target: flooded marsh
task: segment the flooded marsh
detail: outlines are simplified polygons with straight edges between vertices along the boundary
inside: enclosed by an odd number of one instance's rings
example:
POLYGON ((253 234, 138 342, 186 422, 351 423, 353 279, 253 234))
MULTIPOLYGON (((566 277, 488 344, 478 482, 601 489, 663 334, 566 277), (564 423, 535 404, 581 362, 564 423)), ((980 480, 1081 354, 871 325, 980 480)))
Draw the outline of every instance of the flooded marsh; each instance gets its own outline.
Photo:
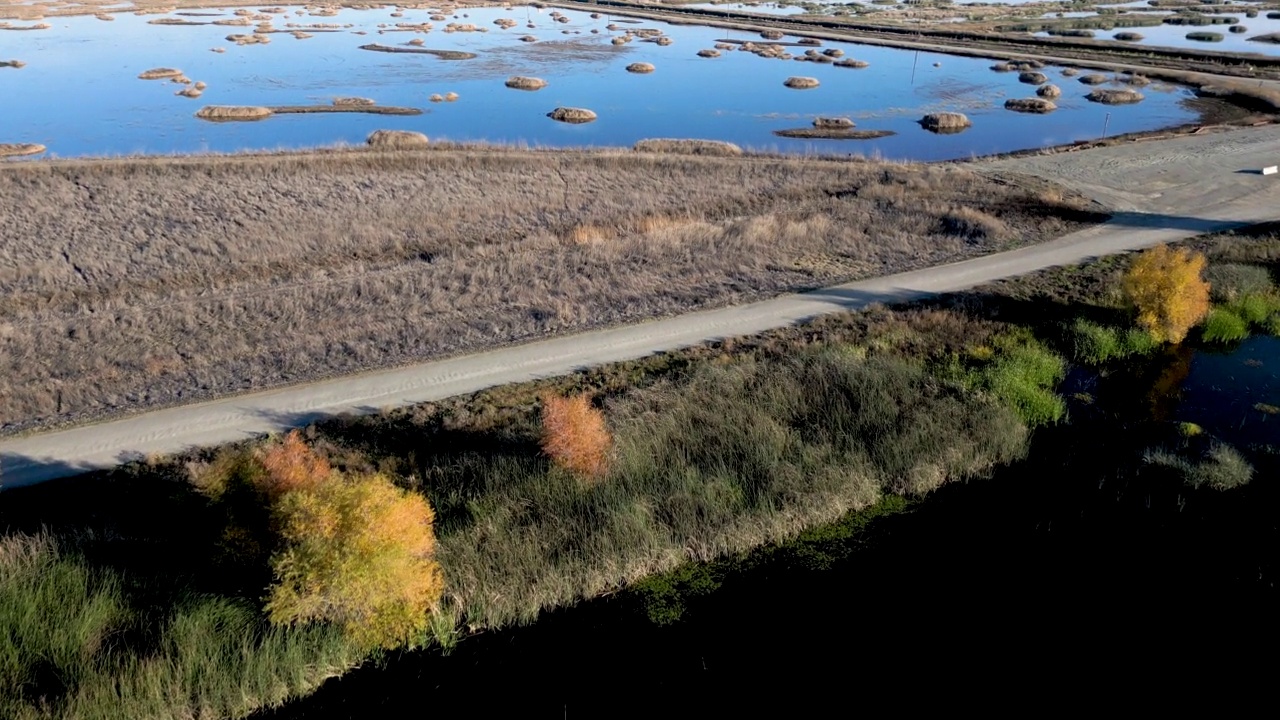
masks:
POLYGON ((405 130, 447 141, 527 144, 537 146, 630 146, 645 138, 694 138, 734 143, 746 149, 872 155, 901 159, 942 160, 1061 144, 1112 134, 1149 130, 1197 121, 1189 88, 1153 85, 1140 106, 1105 108, 1086 100, 1087 88, 1067 88, 1050 116, 1009 112, 1004 104, 1027 94, 1017 77, 990 72, 988 60, 843 43, 804 48, 796 36, 766 39, 761 34, 522 6, 459 9, 447 15, 431 9, 310 10, 291 6, 277 16, 225 9, 155 15, 116 13, 110 25, 92 16, 51 17, 45 30, 0 35, 0 57, 23 58, 26 68, 0 73, 0 90, 13 110, 0 114, 0 142, 41 144, 55 157, 269 150, 361 143, 376 129, 405 130), (268 123, 210 122, 195 117, 201 107, 320 108, 343 96, 369 98, 380 108, 414 109, 421 115, 375 115, 382 111, 274 113, 268 123), (856 120, 859 134, 833 138, 779 136, 826 115, 856 120), (920 128, 923 115, 962 111, 972 122, 963 132, 941 135, 920 128), (556 108, 590 108, 597 120, 587 123, 554 122, 556 108), (513 92, 507 82, 512 77, 541 78, 547 85, 537 92, 513 92), (143 82, 138 76, 179 67, 181 74, 143 82), (67 112, 67 89, 75 88, 77 112, 67 112), (804 78, 807 90, 797 93, 787 78, 804 78), (228 25, 241 25, 230 41, 228 25))

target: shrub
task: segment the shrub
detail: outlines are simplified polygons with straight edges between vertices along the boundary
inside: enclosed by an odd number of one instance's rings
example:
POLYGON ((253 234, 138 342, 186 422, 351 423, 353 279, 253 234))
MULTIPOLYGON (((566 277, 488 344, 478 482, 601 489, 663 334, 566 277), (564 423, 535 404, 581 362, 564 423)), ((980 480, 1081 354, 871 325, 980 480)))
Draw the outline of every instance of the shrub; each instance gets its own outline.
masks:
POLYGON ((1214 308, 1207 316, 1202 327, 1202 337, 1205 341, 1215 343, 1227 343, 1242 340, 1248 337, 1249 333, 1248 324, 1236 314, 1224 308, 1214 308))
POLYGON ((1205 263, 1204 256, 1181 248, 1172 250, 1163 244, 1139 254, 1123 277, 1122 292, 1136 310, 1138 325, 1146 330, 1158 342, 1180 343, 1192 327, 1205 318, 1209 308, 1209 286, 1201 276, 1205 263))
POLYGON ((269 498, 276 499, 290 491, 313 489, 329 479, 332 470, 327 460, 319 455, 303 441, 297 430, 288 433, 283 439, 268 445, 256 455, 265 472, 257 477, 258 488, 269 498))
POLYGON ((1253 265, 1234 263, 1213 263, 1207 268, 1205 276, 1211 287, 1212 300, 1219 303, 1230 302, 1246 295, 1266 293, 1274 287, 1270 274, 1266 268, 1253 265))
POLYGON ((593 407, 587 394, 567 398, 549 395, 543 399, 541 446, 544 452, 559 466, 582 478, 597 479, 603 475, 607 468, 608 455, 612 440, 601 411, 593 407))
POLYGON ((434 558, 434 512, 423 496, 399 489, 381 474, 346 478, 335 477, 319 485, 286 493, 275 509, 283 549, 270 560, 276 579, 265 608, 272 623, 287 625, 309 621, 330 621, 342 627, 353 641, 362 646, 392 648, 419 640, 428 626, 428 613, 437 603, 443 591, 443 576, 434 558))

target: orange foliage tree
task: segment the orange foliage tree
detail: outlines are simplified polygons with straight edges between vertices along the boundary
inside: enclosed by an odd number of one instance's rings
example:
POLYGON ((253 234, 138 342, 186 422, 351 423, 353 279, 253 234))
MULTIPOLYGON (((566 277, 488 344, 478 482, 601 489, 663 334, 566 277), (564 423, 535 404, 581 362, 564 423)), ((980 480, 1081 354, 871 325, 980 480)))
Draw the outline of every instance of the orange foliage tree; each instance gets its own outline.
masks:
POLYGON ((303 441, 298 431, 293 429, 281 441, 271 444, 259 452, 258 459, 266 473, 256 478, 258 487, 271 498, 277 498, 290 491, 317 487, 328 479, 333 470, 327 460, 303 441))
POLYGON ((1184 339, 1189 330, 1207 315, 1210 305, 1209 297, 1210 285, 1201 277, 1206 264, 1204 256, 1182 248, 1171 249, 1163 244, 1142 252, 1133 262, 1123 279, 1122 288, 1125 296, 1136 310, 1138 324, 1160 342, 1178 343, 1184 339))
POLYGON ((608 452, 612 444, 612 438, 607 428, 603 414, 592 406, 586 393, 570 397, 548 395, 543 398, 542 425, 542 449, 557 465, 581 477, 592 479, 601 477, 607 469, 608 452))
POLYGON ((339 624, 353 640, 366 646, 390 648, 411 643, 425 631, 432 608, 438 603, 444 589, 443 573, 434 558, 433 510, 423 496, 397 488, 387 477, 377 474, 344 478, 334 473, 328 481, 284 493, 274 509, 282 546, 270 562, 276 581, 265 601, 269 619, 278 625, 320 620, 339 624))

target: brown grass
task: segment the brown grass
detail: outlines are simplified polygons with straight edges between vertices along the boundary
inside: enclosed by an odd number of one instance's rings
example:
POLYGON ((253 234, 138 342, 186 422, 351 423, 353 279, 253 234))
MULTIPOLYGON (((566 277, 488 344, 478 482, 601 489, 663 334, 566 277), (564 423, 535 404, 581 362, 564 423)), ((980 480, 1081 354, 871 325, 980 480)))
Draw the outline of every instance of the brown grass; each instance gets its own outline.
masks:
POLYGON ((505 82, 505 86, 509 88, 530 91, 535 91, 547 87, 547 82, 543 79, 534 77, 520 76, 511 76, 505 82))
POLYGON ((45 152, 47 148, 43 145, 34 143, 0 143, 0 157, 11 157, 33 155, 45 152))
POLYGON ((1037 96, 1051 100, 1059 98, 1062 94, 1061 90, 1057 85, 1051 84, 1046 84, 1039 87, 1036 92, 1037 96))
POLYGON ((654 72, 656 68, 654 65, 646 62, 630 63, 625 69, 629 72, 639 74, 646 74, 654 72))
POLYGON ((812 124, 815 128, 838 129, 847 129, 852 128, 856 125, 850 118, 844 117, 818 117, 813 120, 812 124))
POLYGON ((783 84, 788 88, 797 89, 810 89, 818 87, 820 83, 816 78, 800 76, 794 76, 786 79, 783 84))
POLYGON ((344 152, 281 156, 13 163, 0 168, 0 328, 0 416, 11 430, 383 367, 553 335, 769 297, 775 294, 946 262, 1052 237, 1079 226, 1068 206, 1044 204, 1038 194, 952 166, 914 166, 816 158, 718 157, 609 151, 551 152, 436 148, 404 153, 344 152), (1007 225, 1007 239, 970 239, 952 232, 942 218, 968 206, 1007 225), (584 242, 565 242, 573 228, 583 228, 584 242))
POLYGON ((202 90, 194 87, 187 87, 175 92, 175 95, 194 99, 201 97, 203 93, 202 90))
POLYGON ((1047 76, 1040 72, 1034 71, 1021 72, 1018 78, 1020 82, 1035 85, 1041 85, 1048 82, 1047 76))
POLYGON ((1107 89, 1099 88, 1093 90, 1086 95, 1086 99, 1092 102, 1111 105, 1124 104, 1132 104, 1137 103, 1143 100, 1144 96, 1135 90, 1129 89, 1107 89))
POLYGON ((366 142, 369 146, 388 149, 412 149, 426 147, 430 144, 428 138, 424 133, 399 130, 376 130, 367 137, 366 142))
POLYGON ((730 142, 698 139, 644 139, 637 142, 632 148, 637 152, 733 157, 742 155, 744 151, 738 146, 730 142))
POLYGON ((1079 77, 1079 82, 1086 85, 1099 85, 1107 83, 1112 79, 1109 76, 1097 73, 1092 73, 1079 77))
POLYGON ((773 134, 782 137, 801 139, 863 140, 874 139, 895 135, 895 131, 881 130, 858 130, 846 128, 832 128, 804 127, 800 128, 773 130, 773 134))
POLYGON ((349 107, 370 107, 376 105, 376 101, 368 98, 358 97, 334 97, 331 102, 332 106, 349 107))
POLYGON ((260 120, 270 117, 273 113, 271 108, 250 106, 206 106, 197 111, 196 118, 212 121, 253 121, 260 120))
POLYGON ((477 54, 462 51, 431 49, 418 47, 388 46, 375 43, 359 46, 359 49, 378 52, 391 53, 418 54, 429 54, 445 60, 463 60, 476 58, 477 54))
POLYGON ((1116 33, 1113 37, 1116 41, 1135 42, 1143 40, 1146 38, 1141 33, 1125 31, 1116 33))
POLYGON ((958 132, 972 126, 970 119, 965 114, 954 112, 939 112, 924 115, 919 122, 924 129, 945 134, 958 132))
POLYGON ((720 56, 720 51, 713 49, 702 49, 697 52, 697 56, 705 58, 716 58, 720 56))
POLYGON ((1018 112, 1038 114, 1045 114, 1051 112, 1057 108, 1056 104, 1049 100, 1042 98, 1027 98, 1023 99, 1009 99, 1003 104, 1006 109, 1018 112))
POLYGON ((423 113, 422 109, 396 106, 363 105, 359 104, 332 104, 328 105, 272 106, 265 108, 273 114, 306 114, 329 113, 354 113, 378 115, 395 115, 402 116, 419 115, 423 113))
POLYGON ((139 74, 137 78, 146 80, 175 78, 183 76, 182 70, 172 68, 165 68, 155 68, 147 70, 139 74))
POLYGON ((868 62, 850 58, 844 58, 832 64, 836 67, 859 69, 870 67, 868 62))
POLYGON ((579 124, 591 122, 597 119, 597 114, 593 111, 584 108, 558 107, 546 115, 554 120, 567 123, 575 124, 579 124))

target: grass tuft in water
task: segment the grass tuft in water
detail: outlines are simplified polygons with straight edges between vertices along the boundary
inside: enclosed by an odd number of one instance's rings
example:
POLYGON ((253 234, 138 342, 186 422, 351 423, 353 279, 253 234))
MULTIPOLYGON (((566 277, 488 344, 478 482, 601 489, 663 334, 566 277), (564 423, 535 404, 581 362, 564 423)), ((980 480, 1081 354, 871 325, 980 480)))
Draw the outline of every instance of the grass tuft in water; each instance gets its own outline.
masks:
POLYGON ((1229 343, 1243 340, 1249 336, 1249 326, 1247 322, 1235 313, 1228 309, 1219 307, 1212 309, 1202 324, 1202 337, 1206 342, 1215 343, 1229 343))

